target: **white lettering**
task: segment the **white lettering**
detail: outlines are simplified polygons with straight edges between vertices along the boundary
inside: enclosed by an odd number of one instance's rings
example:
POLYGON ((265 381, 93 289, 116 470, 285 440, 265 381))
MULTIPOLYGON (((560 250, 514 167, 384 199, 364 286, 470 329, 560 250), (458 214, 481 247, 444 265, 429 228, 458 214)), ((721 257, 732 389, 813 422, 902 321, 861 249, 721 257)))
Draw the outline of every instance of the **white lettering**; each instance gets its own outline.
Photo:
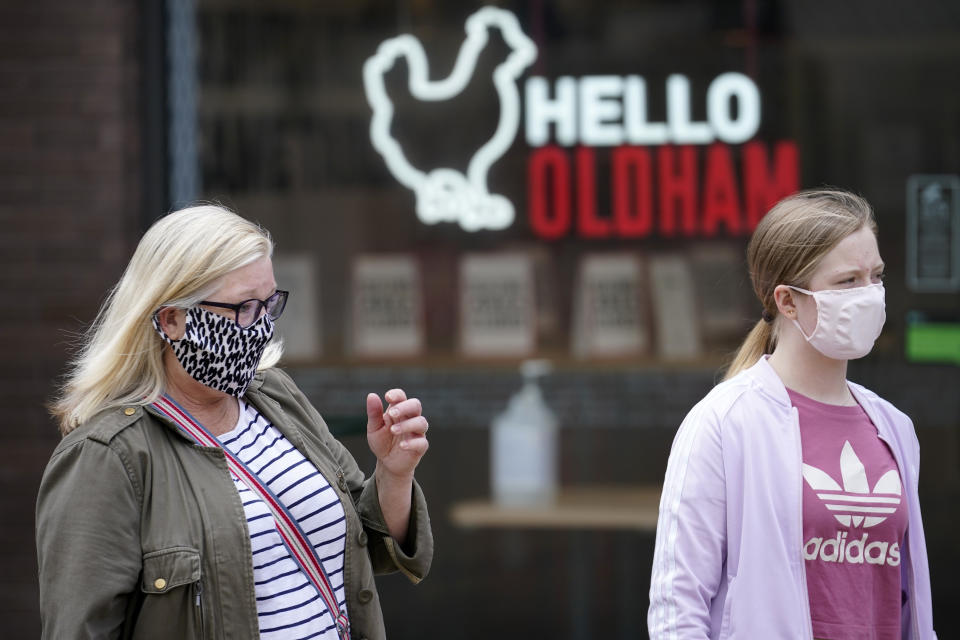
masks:
POLYGON ((556 79, 555 99, 551 100, 548 96, 548 83, 544 77, 531 77, 527 80, 525 88, 525 125, 527 142, 532 146, 543 146, 550 140, 549 126, 552 122, 556 127, 556 140, 559 144, 567 146, 575 144, 577 139, 576 114, 576 101, 577 79, 567 76, 556 79))
POLYGON ((847 563, 856 564, 862 564, 864 561, 864 548, 867 538, 867 534, 863 534, 862 538, 858 540, 854 540, 847 543, 845 551, 845 558, 847 563), (858 553, 854 556, 853 554, 854 550, 858 553))
POLYGON ((893 543, 889 549, 889 554, 887 560, 887 564, 892 567, 899 566, 900 562, 900 551, 898 543, 893 543))
POLYGON ((760 125, 760 93, 754 82, 744 74, 729 72, 717 76, 708 87, 706 97, 706 121, 693 121, 690 80, 683 74, 671 74, 666 81, 666 122, 649 122, 649 95, 645 79, 638 75, 620 76, 607 75, 557 78, 551 99, 548 79, 534 76, 527 79, 525 87, 525 130, 528 144, 535 147, 543 146, 554 140, 561 145, 615 146, 627 143, 637 145, 688 144, 705 145, 718 140, 732 144, 745 142, 754 136, 760 125))
POLYGON ((679 74, 673 74, 667 78, 667 120, 672 136, 672 141, 678 144, 685 144, 706 145, 714 140, 714 134, 708 123, 691 121, 691 112, 690 85, 687 77, 679 74))
POLYGON ((866 562, 870 564, 882 565, 886 562, 887 550, 889 543, 880 541, 875 541, 867 545, 865 549, 866 562), (878 550, 878 555, 873 555, 874 550, 878 550))
POLYGON ((823 539, 819 537, 813 537, 804 545, 804 556, 806 560, 816 560, 823 539))
POLYGON ((625 78, 624 95, 624 120, 627 138, 630 143, 636 145, 662 145, 669 141, 669 131, 666 124, 661 122, 649 123, 648 118, 646 83, 642 77, 633 75, 625 78))
POLYGON ((839 557, 842 557, 839 547, 841 539, 840 533, 835 539, 828 539, 821 545, 820 557, 823 561, 830 562, 837 562, 839 557), (828 545, 833 550, 828 553, 828 545))
POLYGON ((622 124, 622 104, 619 100, 623 93, 623 79, 618 76, 586 76, 581 79, 579 88, 580 104, 580 139, 583 144, 590 146, 614 146, 622 144, 624 138, 622 124))
POLYGON ((747 141, 756 133, 760 124, 760 97, 758 88, 749 77, 740 73, 730 72, 722 74, 713 80, 707 91, 707 108, 708 120, 718 139, 726 143, 735 144, 747 141), (735 119, 732 113, 731 98, 737 99, 737 115, 735 119))
POLYGON ((847 532, 838 532, 835 538, 826 539, 819 537, 813 537, 806 541, 803 547, 803 555, 806 561, 820 560, 824 562, 855 564, 864 564, 898 566, 900 562, 900 551, 898 543, 890 543, 879 541, 870 542, 868 534, 864 533, 859 539, 847 540, 847 532))

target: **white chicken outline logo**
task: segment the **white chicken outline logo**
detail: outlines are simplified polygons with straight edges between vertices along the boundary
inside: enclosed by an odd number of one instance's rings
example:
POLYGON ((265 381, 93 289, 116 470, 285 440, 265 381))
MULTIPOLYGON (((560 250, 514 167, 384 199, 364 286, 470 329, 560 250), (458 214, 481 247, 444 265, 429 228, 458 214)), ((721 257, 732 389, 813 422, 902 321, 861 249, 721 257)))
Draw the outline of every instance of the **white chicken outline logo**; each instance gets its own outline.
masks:
POLYGON ((506 151, 512 143, 519 127, 520 99, 516 81, 537 56, 536 44, 522 31, 515 15, 509 11, 485 6, 467 18, 465 26, 467 37, 460 49, 453 69, 447 78, 435 81, 429 80, 429 67, 423 47, 415 36, 404 34, 382 42, 376 53, 365 62, 363 72, 365 92, 373 113, 370 128, 371 143, 383 157, 389 170, 399 182, 415 192, 417 217, 427 225, 444 221, 458 222, 465 231, 501 230, 512 224, 515 216, 513 204, 504 196, 488 193, 487 175, 490 168, 506 151), (477 150, 469 162, 466 175, 452 168, 438 168, 426 173, 411 165, 397 141, 389 134, 395 108, 384 87, 384 75, 399 57, 405 57, 409 70, 409 90, 415 98, 426 101, 437 101, 449 99, 461 93, 473 75, 478 57, 488 39, 488 28, 492 26, 497 27, 512 50, 505 61, 495 68, 493 77, 500 103, 500 119, 493 137, 477 150))
POLYGON ((844 442, 840 457, 843 488, 825 471, 806 463, 802 464, 802 475, 830 512, 842 512, 832 514, 843 525, 857 527, 869 528, 883 522, 889 514, 894 513, 901 500, 902 491, 899 474, 895 469, 888 470, 878 481, 871 494, 888 494, 884 496, 871 495, 865 468, 848 440, 844 442))

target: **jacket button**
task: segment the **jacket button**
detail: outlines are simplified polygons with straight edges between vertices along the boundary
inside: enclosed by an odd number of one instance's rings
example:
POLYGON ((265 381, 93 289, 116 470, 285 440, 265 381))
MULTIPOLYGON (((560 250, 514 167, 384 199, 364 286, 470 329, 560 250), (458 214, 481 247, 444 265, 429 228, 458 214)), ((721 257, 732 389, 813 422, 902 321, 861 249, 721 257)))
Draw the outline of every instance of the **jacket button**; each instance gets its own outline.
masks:
POLYGON ((364 589, 358 592, 358 599, 361 604, 366 604, 372 600, 373 596, 372 590, 364 589))
POLYGON ((124 409, 123 413, 127 416, 131 416, 135 413, 136 409, 132 407, 128 407, 124 409))
POLYGON ((368 537, 366 532, 361 530, 357 536, 357 541, 360 546, 366 546, 368 541, 368 537))
POLYGON ((161 590, 165 589, 167 583, 165 579, 161 578, 157 578, 154 583, 154 587, 159 590, 161 590))

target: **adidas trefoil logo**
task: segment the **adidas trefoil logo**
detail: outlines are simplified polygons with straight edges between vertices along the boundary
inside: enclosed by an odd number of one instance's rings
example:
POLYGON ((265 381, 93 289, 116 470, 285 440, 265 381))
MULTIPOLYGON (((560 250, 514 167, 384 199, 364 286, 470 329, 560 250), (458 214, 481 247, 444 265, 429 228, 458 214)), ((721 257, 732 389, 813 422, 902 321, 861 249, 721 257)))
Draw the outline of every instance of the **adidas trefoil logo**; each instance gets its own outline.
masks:
POLYGON ((889 514, 894 513, 901 500, 902 489, 898 472, 894 469, 888 471, 878 480, 871 493, 868 483, 864 466, 847 440, 843 446, 840 458, 843 488, 825 471, 807 464, 803 464, 802 473, 805 480, 841 524, 847 526, 868 528, 883 522, 889 514))

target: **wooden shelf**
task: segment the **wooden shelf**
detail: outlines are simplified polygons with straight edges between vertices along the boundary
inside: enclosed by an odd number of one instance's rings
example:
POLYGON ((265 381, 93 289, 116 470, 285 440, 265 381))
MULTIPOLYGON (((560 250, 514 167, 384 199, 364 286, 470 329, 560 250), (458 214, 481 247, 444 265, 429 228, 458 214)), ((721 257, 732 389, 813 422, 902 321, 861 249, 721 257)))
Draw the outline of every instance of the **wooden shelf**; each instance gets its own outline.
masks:
POLYGON ((661 487, 648 485, 626 486, 601 486, 562 487, 552 505, 515 507, 498 505, 487 499, 469 500, 455 503, 450 512, 451 519, 456 525, 467 528, 534 528, 600 530, 635 530, 649 532, 656 530, 661 487))

